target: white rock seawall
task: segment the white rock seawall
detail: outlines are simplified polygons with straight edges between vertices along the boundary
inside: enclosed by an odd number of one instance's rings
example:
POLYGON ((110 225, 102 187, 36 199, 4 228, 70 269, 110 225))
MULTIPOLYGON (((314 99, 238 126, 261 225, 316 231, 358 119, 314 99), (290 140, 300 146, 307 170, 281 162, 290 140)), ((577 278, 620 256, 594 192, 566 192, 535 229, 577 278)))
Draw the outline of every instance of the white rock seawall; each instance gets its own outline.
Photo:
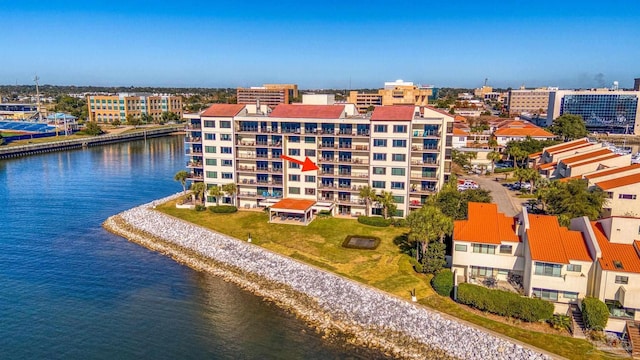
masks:
POLYGON ((330 333, 337 332, 348 335, 349 341, 361 345, 375 347, 392 356, 416 359, 552 359, 549 356, 475 328, 444 317, 423 307, 325 271, 239 240, 166 215, 151 209, 154 204, 166 202, 178 195, 173 196, 134 208, 108 219, 103 226, 109 230, 142 245, 169 255, 197 269, 209 271, 239 285, 292 311, 318 328, 330 333))

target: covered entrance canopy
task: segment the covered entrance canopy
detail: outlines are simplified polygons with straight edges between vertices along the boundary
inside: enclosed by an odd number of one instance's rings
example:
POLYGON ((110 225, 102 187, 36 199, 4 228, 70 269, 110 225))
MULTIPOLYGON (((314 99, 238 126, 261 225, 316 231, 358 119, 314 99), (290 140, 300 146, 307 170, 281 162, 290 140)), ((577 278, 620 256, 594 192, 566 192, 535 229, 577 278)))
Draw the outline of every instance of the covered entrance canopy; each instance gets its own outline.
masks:
POLYGON ((312 207, 317 203, 313 200, 301 199, 295 199, 287 198, 280 201, 270 207, 269 212, 269 223, 275 223, 288 224, 305 225, 305 226, 313 220, 313 214, 312 207))

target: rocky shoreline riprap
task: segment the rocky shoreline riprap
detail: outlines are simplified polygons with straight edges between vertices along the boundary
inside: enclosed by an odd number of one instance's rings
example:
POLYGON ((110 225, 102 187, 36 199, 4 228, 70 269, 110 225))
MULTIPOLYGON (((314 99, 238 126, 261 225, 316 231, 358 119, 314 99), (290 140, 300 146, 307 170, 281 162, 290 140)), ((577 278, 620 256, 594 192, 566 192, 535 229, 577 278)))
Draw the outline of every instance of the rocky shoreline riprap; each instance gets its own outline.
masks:
POLYGON ((410 359, 549 359, 549 356, 473 327, 442 316, 425 308, 353 281, 275 253, 262 248, 169 216, 153 210, 152 205, 173 199, 176 195, 139 206, 107 219, 103 225, 108 230, 141 245, 169 256, 195 269, 210 272, 242 287, 290 311, 327 335, 334 333, 346 338, 349 343, 375 348, 391 356, 410 359))

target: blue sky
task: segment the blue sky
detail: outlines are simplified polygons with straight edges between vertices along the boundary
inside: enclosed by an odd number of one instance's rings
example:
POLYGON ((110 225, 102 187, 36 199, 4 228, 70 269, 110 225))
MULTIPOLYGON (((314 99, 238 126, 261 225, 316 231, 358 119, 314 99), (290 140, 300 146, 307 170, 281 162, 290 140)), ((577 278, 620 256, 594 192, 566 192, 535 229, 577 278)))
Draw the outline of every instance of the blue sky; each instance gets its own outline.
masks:
POLYGON ((0 0, 1 27, 0 84, 29 84, 36 72, 43 83, 66 85, 220 87, 253 86, 271 82, 298 83, 301 88, 344 88, 381 87, 384 81, 399 79, 443 87, 479 87, 487 77, 489 84, 498 87, 540 86, 593 87, 619 80, 621 87, 632 87, 633 77, 640 77, 640 0, 606 1, 510 1, 499 3, 472 1, 303 1, 204 1, 182 0, 168 2, 135 0, 119 1, 84 1, 0 0))

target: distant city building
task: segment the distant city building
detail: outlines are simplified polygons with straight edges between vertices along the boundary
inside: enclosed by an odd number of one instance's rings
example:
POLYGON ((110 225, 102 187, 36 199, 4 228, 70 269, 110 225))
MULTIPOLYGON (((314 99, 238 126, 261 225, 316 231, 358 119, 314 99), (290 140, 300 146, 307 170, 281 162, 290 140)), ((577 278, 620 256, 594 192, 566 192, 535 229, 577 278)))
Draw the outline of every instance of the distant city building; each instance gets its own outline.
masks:
POLYGON ((640 105, 639 101, 640 91, 631 91, 600 89, 593 90, 559 90, 550 92, 549 105, 547 116, 547 125, 551 125, 552 121, 563 114, 573 114, 582 116, 589 131, 599 132, 640 134, 640 122, 637 122, 640 105))
POLYGON ((350 91, 347 101, 349 103, 355 104, 360 113, 367 113, 369 106, 407 105, 426 106, 430 101, 434 101, 437 95, 437 89, 432 86, 428 86, 416 85, 412 82, 406 82, 402 80, 396 80, 396 81, 384 83, 384 88, 375 93, 361 93, 357 91, 350 91))
POLYGON ((640 78, 635 78, 634 81, 634 91, 640 91, 640 78))
POLYGON ((298 97, 299 93, 297 84, 265 84, 261 87, 237 88, 237 104, 257 104, 258 102, 262 105, 275 106, 279 104, 288 104, 298 97))
POLYGON ((549 95, 552 90, 558 90, 553 88, 539 88, 537 89, 526 89, 510 90, 508 96, 508 111, 510 116, 516 116, 523 113, 534 114, 547 114, 549 103, 549 95))
POLYGON ((38 109, 36 104, 9 103, 0 103, 0 120, 26 120, 36 117, 38 109))
POLYGON ((160 121, 164 112, 172 112, 182 118, 182 96, 177 96, 137 93, 122 93, 114 95, 91 95, 87 96, 87 102, 89 118, 88 120, 103 123, 110 123, 116 120, 124 123, 129 115, 139 118, 144 114, 150 115, 156 122, 160 121))

